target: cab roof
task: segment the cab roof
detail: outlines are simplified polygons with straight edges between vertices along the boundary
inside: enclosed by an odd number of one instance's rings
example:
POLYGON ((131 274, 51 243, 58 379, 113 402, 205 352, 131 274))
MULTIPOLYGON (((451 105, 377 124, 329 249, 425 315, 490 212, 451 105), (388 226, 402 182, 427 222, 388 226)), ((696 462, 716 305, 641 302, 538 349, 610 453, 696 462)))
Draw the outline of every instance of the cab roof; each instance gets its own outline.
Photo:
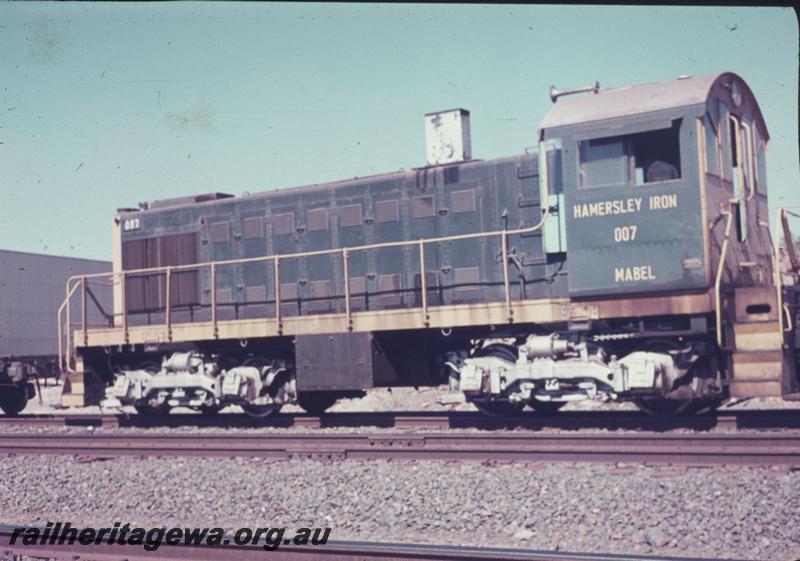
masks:
POLYGON ((758 105, 750 89, 741 77, 731 72, 727 72, 701 77, 683 77, 668 81, 647 83, 606 89, 602 89, 596 94, 585 94, 566 97, 557 101, 546 115, 540 125, 540 129, 548 129, 611 119, 617 119, 640 114, 675 108, 705 104, 709 97, 729 97, 732 84, 737 81, 742 95, 742 107, 753 105, 753 118, 758 121, 766 139, 769 135, 758 105))

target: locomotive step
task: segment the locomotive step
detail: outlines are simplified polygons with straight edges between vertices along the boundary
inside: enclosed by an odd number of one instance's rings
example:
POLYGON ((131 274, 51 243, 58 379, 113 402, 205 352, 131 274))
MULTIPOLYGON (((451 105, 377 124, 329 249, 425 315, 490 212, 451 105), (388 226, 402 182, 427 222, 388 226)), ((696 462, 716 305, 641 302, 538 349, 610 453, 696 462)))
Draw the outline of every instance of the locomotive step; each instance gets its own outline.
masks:
POLYGON ((733 326, 735 341, 735 348, 737 352, 766 351, 776 351, 780 352, 783 346, 783 335, 777 322, 773 321, 762 321, 758 322, 748 322, 734 323, 733 326))
POLYGON ((767 380, 772 379, 780 381, 783 371, 783 352, 774 350, 758 351, 735 352, 732 357, 733 361, 734 381, 741 382, 755 380, 767 380))
POLYGON ((777 321, 778 317, 777 313, 776 288, 769 286, 763 287, 740 287, 736 289, 735 304, 735 316, 737 322, 777 321))
POLYGON ((729 385, 731 397, 765 397, 783 394, 791 389, 788 379, 791 375, 792 365, 785 363, 785 360, 793 360, 793 357, 786 356, 782 350, 771 350, 739 351, 732 353, 732 375, 729 385))

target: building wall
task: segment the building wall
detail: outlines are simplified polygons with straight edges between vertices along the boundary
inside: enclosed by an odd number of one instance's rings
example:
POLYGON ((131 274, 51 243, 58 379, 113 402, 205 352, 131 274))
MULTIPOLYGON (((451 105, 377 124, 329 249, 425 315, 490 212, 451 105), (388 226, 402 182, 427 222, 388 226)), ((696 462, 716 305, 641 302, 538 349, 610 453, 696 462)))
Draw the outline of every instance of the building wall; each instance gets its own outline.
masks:
MULTIPOLYGON (((0 355, 25 356, 44 356, 57 354, 57 311, 64 299, 66 282, 70 276, 111 271, 111 262, 0 250, 0 355)), ((91 290, 108 313, 112 311, 111 292, 110 288, 92 284, 91 290)), ((104 317, 90 299, 87 307, 90 325, 97 326, 104 325, 104 317)), ((80 322, 80 289, 73 299, 72 322, 80 322)))

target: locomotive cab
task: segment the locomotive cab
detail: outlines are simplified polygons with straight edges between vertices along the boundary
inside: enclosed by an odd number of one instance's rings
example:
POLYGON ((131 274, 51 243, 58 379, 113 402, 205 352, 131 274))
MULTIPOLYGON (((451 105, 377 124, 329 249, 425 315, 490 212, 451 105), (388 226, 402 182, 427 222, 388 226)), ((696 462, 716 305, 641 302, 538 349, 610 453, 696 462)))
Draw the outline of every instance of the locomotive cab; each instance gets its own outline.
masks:
MULTIPOLYGON (((711 296, 711 309, 705 313, 693 305, 682 307, 689 321, 687 337, 707 327, 711 347, 718 353, 710 368, 719 370, 721 393, 739 397, 788 395, 797 388, 793 338, 786 334, 792 313, 782 305, 796 297, 783 289, 769 227, 765 153, 770 138, 760 110, 748 85, 736 74, 727 73, 697 78, 683 76, 673 81, 605 90, 556 103, 542 123, 541 136, 562 145, 566 230, 569 247, 569 291, 571 298, 586 301, 611 297, 693 293, 711 296)), ((638 311, 644 321, 650 310, 645 300, 638 311)), ((685 344, 686 336, 674 342, 685 344)))
POLYGON ((569 292, 572 298, 685 291, 704 291, 713 285, 719 250, 708 237, 708 225, 730 206, 736 214, 737 244, 733 251, 742 255, 742 261, 755 260, 762 273, 756 284, 771 284, 771 248, 758 222, 766 222, 766 185, 756 188, 755 171, 760 163, 763 180, 763 145, 768 137, 757 106, 742 79, 732 74, 699 78, 686 77, 670 82, 603 90, 597 93, 557 102, 542 123, 542 137, 562 145, 566 227, 570 261, 569 292))

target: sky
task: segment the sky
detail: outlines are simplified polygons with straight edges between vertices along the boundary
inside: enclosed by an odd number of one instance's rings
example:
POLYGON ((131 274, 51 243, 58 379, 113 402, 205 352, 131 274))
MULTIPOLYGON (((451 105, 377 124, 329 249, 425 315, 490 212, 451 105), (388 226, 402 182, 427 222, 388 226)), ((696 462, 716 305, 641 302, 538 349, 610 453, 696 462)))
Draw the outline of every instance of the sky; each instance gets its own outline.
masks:
POLYGON ((771 206, 800 207, 800 171, 798 149, 798 21, 790 8, 523 5, 118 3, 17 3, 0 4, 0 249, 103 259, 111 259, 111 222, 116 209, 152 200, 217 191, 242 194, 425 166, 424 113, 456 107, 470 109, 473 157, 484 159, 513 155, 536 145, 538 125, 551 105, 547 88, 589 86, 596 80, 607 87, 732 71, 742 75, 758 99, 772 139, 767 161, 771 206))

